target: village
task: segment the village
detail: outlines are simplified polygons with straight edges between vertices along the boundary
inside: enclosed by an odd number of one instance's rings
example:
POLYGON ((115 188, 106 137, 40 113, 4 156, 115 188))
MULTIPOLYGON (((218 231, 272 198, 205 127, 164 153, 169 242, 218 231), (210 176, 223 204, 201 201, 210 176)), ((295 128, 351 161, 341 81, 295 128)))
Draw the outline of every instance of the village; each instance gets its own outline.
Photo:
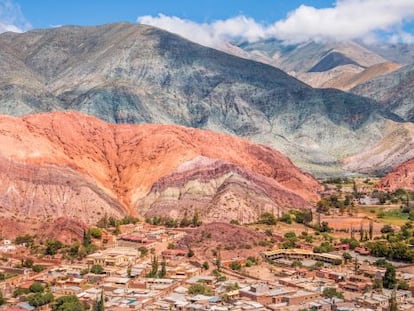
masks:
MULTIPOLYGON (((357 211, 353 202, 360 203, 354 199, 344 205, 348 210, 328 206, 328 212, 322 213, 334 195, 338 196, 336 202, 345 202, 356 186, 340 187, 327 184, 324 198, 317 205, 315 219, 307 221, 309 214, 305 211, 281 215, 263 214, 256 224, 247 225, 216 223, 202 224, 197 213, 180 221, 155 217, 143 220, 128 217, 120 221, 105 217, 96 225, 84 231, 82 241, 68 245, 56 240, 37 241, 34 236, 24 235, 12 240, 2 240, 0 247, 0 272, 1 310, 10 311, 39 310, 177 310, 186 311, 209 310, 271 310, 275 311, 334 310, 350 311, 355 310, 414 310, 414 275, 411 245, 414 228, 410 219, 402 219, 400 226, 386 224, 376 208, 377 217, 367 217, 365 206, 357 211)), ((371 195, 359 195, 361 201, 378 200, 371 195)), ((361 187, 359 193, 369 193, 361 187)))

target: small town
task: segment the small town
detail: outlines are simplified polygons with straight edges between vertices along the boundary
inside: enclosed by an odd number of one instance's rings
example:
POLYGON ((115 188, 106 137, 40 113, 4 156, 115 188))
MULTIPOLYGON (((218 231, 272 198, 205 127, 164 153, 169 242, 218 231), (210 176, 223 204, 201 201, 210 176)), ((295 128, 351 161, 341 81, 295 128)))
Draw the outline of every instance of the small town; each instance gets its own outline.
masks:
POLYGON ((0 0, 0 311, 414 311, 414 0, 90 0, 0 0))
MULTIPOLYGON (((414 231, 413 222, 409 219, 399 228, 379 222, 388 218, 383 215, 368 217, 357 215, 349 197, 355 189, 355 182, 339 181, 340 187, 327 183, 325 197, 318 203, 316 220, 322 222, 321 227, 313 228, 304 211, 278 217, 265 213, 257 223, 243 226, 234 221, 230 224, 218 223, 202 224, 197 215, 176 221, 156 217, 142 220, 128 216, 120 221, 105 217, 95 226, 84 231, 82 240, 66 245, 56 240, 38 241, 31 235, 18 236, 15 240, 3 240, 1 247, 0 286, 4 311, 43 310, 178 310, 186 311, 207 310, 297 310, 340 310, 344 311, 361 310, 414 310, 414 290, 413 251, 409 248, 414 231), (345 219, 360 220, 361 227, 355 226, 349 230, 330 228, 327 219, 334 216, 345 219), (352 217, 347 216, 348 210, 327 207, 326 201, 334 196, 347 208, 354 209, 352 217), (328 213, 320 213, 324 208, 328 213)), ((393 208, 391 202, 385 201, 377 210, 384 214, 383 208, 393 208)), ((357 196, 364 202, 368 200, 361 185, 357 196)), ((402 203, 394 196, 392 201, 398 205, 402 203)), ((370 204, 375 200, 371 191, 370 204)))

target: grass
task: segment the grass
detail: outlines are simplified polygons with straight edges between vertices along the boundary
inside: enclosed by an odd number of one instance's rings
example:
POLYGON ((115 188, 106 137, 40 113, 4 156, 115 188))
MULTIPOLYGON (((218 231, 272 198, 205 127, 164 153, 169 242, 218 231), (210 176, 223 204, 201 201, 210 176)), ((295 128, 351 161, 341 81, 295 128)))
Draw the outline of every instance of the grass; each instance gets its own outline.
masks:
POLYGON ((405 224, 409 220, 408 217, 409 217, 408 213, 402 213, 399 206, 381 206, 376 205, 376 206, 358 206, 358 212, 366 214, 369 217, 374 217, 375 215, 376 220, 382 223, 387 224, 400 226, 405 224))

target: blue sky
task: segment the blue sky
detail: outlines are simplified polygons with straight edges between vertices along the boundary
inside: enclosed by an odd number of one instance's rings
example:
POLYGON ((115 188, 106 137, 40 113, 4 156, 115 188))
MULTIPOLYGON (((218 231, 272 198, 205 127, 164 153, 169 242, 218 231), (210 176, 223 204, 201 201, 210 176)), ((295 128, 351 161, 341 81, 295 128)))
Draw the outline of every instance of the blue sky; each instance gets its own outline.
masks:
POLYGON ((284 17, 289 11, 293 10, 303 3, 320 8, 332 5, 333 0, 317 0, 313 1, 285 0, 117 0, 73 0, 69 1, 57 0, 16 0, 15 3, 19 4, 24 15, 34 28, 46 28, 52 25, 68 24, 85 25, 92 25, 124 21, 135 22, 138 16, 145 15, 155 15, 162 14, 184 18, 200 22, 209 22, 219 19, 225 19, 240 15, 245 15, 266 23, 271 23, 284 17))
POLYGON ((36 28, 46 28, 64 25, 96 25, 124 21, 148 24, 173 32, 204 45, 217 47, 228 41, 234 40, 255 41, 263 39, 274 38, 293 43, 298 43, 310 40, 340 40, 361 39, 367 41, 385 40, 391 42, 399 42, 414 43, 414 0, 115 0, 0 0, 0 32, 9 31, 24 31, 36 28))

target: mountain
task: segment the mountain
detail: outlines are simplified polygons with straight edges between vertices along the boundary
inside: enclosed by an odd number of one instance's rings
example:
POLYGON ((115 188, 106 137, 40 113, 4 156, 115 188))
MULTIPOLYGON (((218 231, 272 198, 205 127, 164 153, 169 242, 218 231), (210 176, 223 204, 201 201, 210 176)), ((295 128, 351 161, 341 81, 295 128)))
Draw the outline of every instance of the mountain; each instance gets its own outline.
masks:
POLYGON ((252 43, 243 43, 238 46, 250 54, 247 56, 243 56, 272 65, 285 71, 302 81, 314 87, 322 88, 326 88, 330 87, 342 90, 348 90, 358 82, 360 83, 365 81, 364 76, 370 78, 387 73, 398 68, 398 65, 374 52, 367 47, 359 43, 353 41, 335 42, 309 42, 298 44, 292 44, 288 45, 282 41, 274 39, 270 39, 252 43))
POLYGON ((390 61, 403 65, 408 65, 414 63, 414 44, 402 43, 375 42, 371 43, 357 42, 362 46, 380 56, 390 61))
POLYGON ((381 190, 394 191, 400 188, 412 191, 414 191, 414 157, 408 161, 402 164, 397 167, 383 178, 381 180, 378 186, 381 190))
POLYGON ((297 168, 284 156, 271 148, 251 143, 246 140, 229 135, 171 125, 135 125, 106 123, 98 119, 78 113, 53 112, 45 114, 31 115, 19 118, 0 116, 0 193, 1 218, 48 222, 58 218, 79 220, 88 223, 95 223, 104 215, 120 217, 126 215, 183 217, 186 210, 191 216, 196 210, 205 222, 217 220, 228 221, 235 218, 241 222, 254 221, 265 211, 280 213, 292 208, 310 208, 310 202, 318 200, 319 184, 315 179, 297 168))
MULTIPOLYGON (((289 156, 297 165, 319 176, 348 173, 342 169, 342 160, 359 153, 382 140, 381 128, 393 117, 382 113, 376 103, 368 99, 334 90, 324 90, 314 89, 272 66, 234 56, 212 49, 204 47, 162 30, 148 26, 132 24, 113 24, 93 27, 65 27, 43 30, 35 30, 20 34, 6 33, 0 35, 0 113, 18 116, 33 113, 60 110, 74 110, 93 115, 103 120, 115 123, 152 123, 175 124, 239 135, 275 148, 289 156)), ((365 66, 377 61, 363 50, 353 60, 365 66)), ((295 58, 306 60, 307 54, 303 52, 295 58)), ((309 69, 316 65, 308 61, 309 69)))
POLYGON ((390 73, 386 75, 377 77, 359 85, 353 88, 350 92, 374 99, 382 105, 388 110, 402 118, 403 120, 413 122, 414 120, 414 108, 413 104, 414 94, 414 63, 403 67, 396 71, 390 73))

